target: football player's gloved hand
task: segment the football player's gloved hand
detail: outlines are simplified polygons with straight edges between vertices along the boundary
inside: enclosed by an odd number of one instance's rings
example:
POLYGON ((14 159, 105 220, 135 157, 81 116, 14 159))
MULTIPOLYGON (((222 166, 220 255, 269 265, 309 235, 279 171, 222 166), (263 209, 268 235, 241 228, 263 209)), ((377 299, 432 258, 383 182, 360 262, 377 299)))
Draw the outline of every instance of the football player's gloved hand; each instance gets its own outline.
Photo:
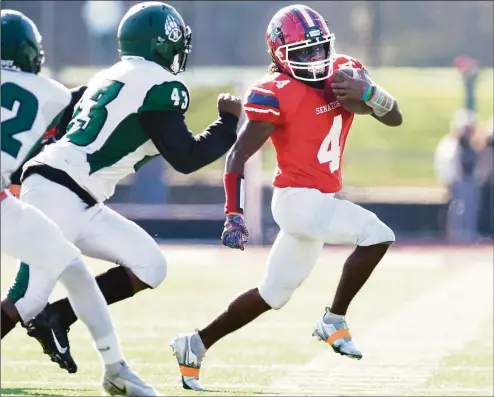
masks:
POLYGON ((249 234, 243 215, 239 214, 228 214, 225 222, 223 232, 221 238, 223 245, 232 248, 237 249, 244 250, 244 245, 247 243, 249 234))

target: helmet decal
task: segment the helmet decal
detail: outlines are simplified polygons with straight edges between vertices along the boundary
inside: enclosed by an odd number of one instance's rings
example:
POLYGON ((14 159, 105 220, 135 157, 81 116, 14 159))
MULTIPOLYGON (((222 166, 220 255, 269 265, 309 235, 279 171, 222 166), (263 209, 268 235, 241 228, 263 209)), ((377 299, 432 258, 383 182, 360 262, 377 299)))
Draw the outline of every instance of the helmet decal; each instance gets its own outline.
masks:
POLYGON ((165 25, 165 33, 169 40, 175 43, 179 41, 182 37, 182 32, 179 26, 180 26, 178 21, 170 14, 168 14, 166 18, 165 25))
POLYGON ((273 21, 270 28, 271 29, 270 38, 270 39, 273 44, 275 42, 277 38, 279 38, 283 41, 281 28, 282 26, 282 21, 278 19, 274 21, 273 21))
POLYGON ((173 74, 177 74, 185 71, 187 60, 191 50, 191 39, 192 35, 190 27, 185 24, 182 17, 174 7, 164 3, 152 1, 148 1, 136 5, 129 10, 120 23, 117 34, 119 45, 119 52, 121 57, 125 56, 140 57, 158 64, 173 74))

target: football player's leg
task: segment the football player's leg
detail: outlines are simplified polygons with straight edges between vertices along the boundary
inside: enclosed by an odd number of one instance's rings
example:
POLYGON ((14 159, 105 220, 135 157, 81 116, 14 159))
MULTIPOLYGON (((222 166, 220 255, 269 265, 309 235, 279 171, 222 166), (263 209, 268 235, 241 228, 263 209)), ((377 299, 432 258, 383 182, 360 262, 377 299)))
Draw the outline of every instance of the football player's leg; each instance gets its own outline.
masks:
POLYGON ((199 371, 202 359, 208 349, 220 339, 251 322, 265 312, 271 309, 280 309, 289 301, 293 293, 309 275, 315 264, 323 246, 322 242, 308 238, 300 237, 280 231, 270 251, 265 276, 259 286, 245 292, 233 300, 222 314, 198 332, 178 335, 173 341, 171 346, 179 364, 184 388, 199 390, 203 389, 199 383, 199 371))
POLYGON ((297 230, 301 233, 324 241, 330 244, 354 244, 358 246, 344 264, 343 272, 331 307, 316 325, 315 336, 326 341, 338 352, 353 358, 361 358, 362 354, 355 348, 346 324, 345 317, 350 303, 362 287, 395 239, 394 233, 373 213, 349 201, 336 199, 331 195, 324 194, 312 189, 291 189, 291 191, 276 191, 278 205, 273 208, 273 214, 279 224, 289 230, 297 230), (300 209, 312 208, 312 211, 304 211, 300 209))
POLYGON ((29 321, 42 310, 46 303, 59 275, 70 262, 80 254, 76 248, 66 244, 59 253, 53 250, 52 239, 63 238, 60 231, 55 224, 34 207, 25 204, 10 195, 1 202, 1 242, 2 252, 13 257, 17 257, 34 263, 36 267, 30 271, 27 265, 20 266, 16 282, 6 298, 2 302, 2 326, 2 338, 21 320, 25 322, 29 321), (30 277, 34 274, 39 275, 39 281, 30 277))
MULTIPOLYGON (((28 335, 37 339, 46 354, 55 362, 60 355, 58 345, 62 346, 65 361, 57 361, 61 366, 71 372, 75 372, 77 368, 71 357, 66 328, 61 326, 59 317, 51 315, 50 306, 45 304, 55 281, 49 277, 48 273, 40 271, 35 267, 30 267, 28 263, 37 263, 37 259, 33 258, 31 262, 26 260, 20 267, 16 280, 7 297, 2 303, 2 309, 14 308, 11 312, 18 311, 23 322, 27 325, 28 335), (43 311, 34 319, 26 310, 40 304, 45 305, 43 311)), ((21 194, 21 201, 37 209, 58 226, 63 233, 64 239, 72 242, 76 240, 82 213, 88 207, 76 195, 66 188, 47 180, 39 175, 32 175, 23 182, 21 194)), ((39 242, 44 250, 58 258, 57 249, 52 242, 42 238, 33 237, 29 240, 39 242)), ((32 227, 29 231, 23 233, 27 239, 29 234, 44 230, 32 227)), ((44 234, 49 240, 48 234, 44 234)))
POLYGON ((350 201, 327 197, 321 208, 319 228, 315 235, 330 244, 353 244, 357 246, 353 253, 349 256, 344 265, 341 277, 331 308, 331 312, 338 315, 345 315, 351 302, 386 253, 389 247, 395 240, 395 236, 392 230, 373 213, 350 201))
MULTIPOLYGON (((114 263, 119 265, 97 276, 96 281, 105 298, 108 305, 130 298, 136 293, 148 288, 156 288, 166 277, 167 268, 165 259, 158 246, 151 236, 136 224, 107 207, 94 208, 94 214, 88 214, 92 220, 84 227, 82 239, 76 244, 85 255, 114 263)), ((76 321, 77 317, 71 307, 70 302, 66 299, 62 299, 50 305, 58 314, 65 327, 69 327, 76 321)))
MULTIPOLYGON (((72 302, 76 311, 80 314, 96 340, 105 338, 113 332, 108 310, 94 310, 94 305, 104 305, 104 300, 93 278, 84 264, 80 251, 64 237, 59 227, 36 208, 21 202, 16 199, 10 198, 2 203, 2 231, 15 231, 2 234, 2 247, 7 254, 18 256, 23 260, 33 264, 29 272, 30 280, 27 281, 24 295, 14 303, 20 316, 26 323, 39 313, 47 303, 48 298, 54 287, 58 278, 68 290, 69 298, 72 302)), ((65 356, 68 351, 68 346, 62 346, 55 336, 55 347, 57 351, 54 361, 65 361, 65 356)), ((25 265, 21 265, 21 272, 26 269, 25 265)), ((110 350, 114 350, 114 346, 110 344, 110 350)), ((120 349, 117 345, 117 354, 120 349)))

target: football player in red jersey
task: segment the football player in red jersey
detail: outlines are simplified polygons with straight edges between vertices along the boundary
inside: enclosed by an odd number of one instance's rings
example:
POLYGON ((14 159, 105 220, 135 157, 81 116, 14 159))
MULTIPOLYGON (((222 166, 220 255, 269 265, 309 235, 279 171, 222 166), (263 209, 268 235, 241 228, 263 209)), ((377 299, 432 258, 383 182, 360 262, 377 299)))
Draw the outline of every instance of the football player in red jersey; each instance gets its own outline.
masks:
POLYGON ((277 162, 272 203, 273 217, 281 229, 269 253, 266 275, 259 285, 235 298, 220 316, 199 332, 177 335, 171 345, 180 367, 184 387, 201 391, 199 372, 202 359, 209 348, 221 338, 249 323, 266 311, 283 307, 311 272, 325 243, 356 245, 356 249, 347 259, 333 302, 317 322, 313 334, 319 340, 327 342, 338 353, 359 360, 363 355, 354 345, 346 324, 345 316, 350 303, 369 277, 395 239, 393 231, 369 211, 351 202, 334 197, 342 187, 341 165, 345 144, 354 116, 339 103, 361 102, 367 105, 372 116, 386 125, 397 126, 402 123, 402 117, 395 99, 372 81, 350 77, 337 70, 343 68, 365 69, 357 59, 334 53, 334 38, 325 21, 317 12, 306 6, 296 5, 281 9, 271 20, 266 37, 272 60, 269 73, 248 92, 245 108, 247 120, 227 158, 224 179, 226 198, 225 212, 227 216, 222 237, 223 245, 243 250, 248 238, 248 232, 243 215, 243 178, 244 164, 270 137, 276 150, 277 162), (337 82, 333 82, 333 75, 341 74, 337 82))

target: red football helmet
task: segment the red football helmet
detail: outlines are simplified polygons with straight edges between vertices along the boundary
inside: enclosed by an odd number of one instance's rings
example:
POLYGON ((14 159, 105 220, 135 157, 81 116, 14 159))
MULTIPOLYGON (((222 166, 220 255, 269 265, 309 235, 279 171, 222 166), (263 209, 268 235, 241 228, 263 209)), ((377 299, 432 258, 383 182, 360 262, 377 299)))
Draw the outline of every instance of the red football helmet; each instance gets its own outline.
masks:
POLYGON ((286 73, 298 79, 306 81, 317 81, 327 79, 333 72, 334 44, 334 34, 330 32, 326 22, 319 13, 309 7, 302 5, 293 5, 281 9, 272 18, 268 26, 266 37, 268 48, 274 62, 286 73))

